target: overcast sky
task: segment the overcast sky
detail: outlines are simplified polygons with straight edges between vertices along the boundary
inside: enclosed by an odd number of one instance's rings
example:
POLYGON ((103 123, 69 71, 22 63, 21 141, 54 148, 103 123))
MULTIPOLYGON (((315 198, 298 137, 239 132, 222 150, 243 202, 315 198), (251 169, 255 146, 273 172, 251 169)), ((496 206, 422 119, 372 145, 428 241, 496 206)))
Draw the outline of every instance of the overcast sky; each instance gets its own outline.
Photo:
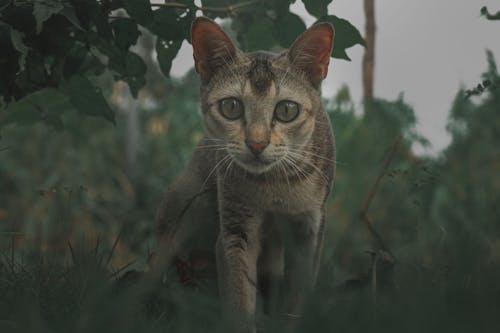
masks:
MULTIPOLYGON (((500 10, 500 0, 376 0, 377 39, 376 43, 375 96, 394 100, 402 91, 407 102, 414 107, 418 120, 418 131, 431 141, 433 146, 429 152, 437 152, 446 146, 449 141, 445 128, 447 118, 451 103, 461 84, 467 87, 471 87, 480 82, 480 74, 487 68, 485 49, 491 49, 500 61, 500 22, 488 21, 478 15, 481 6, 486 5, 493 11, 500 10)), ((357 46, 348 50, 352 62, 334 60, 323 86, 324 97, 333 96, 342 84, 346 83, 350 88, 354 99, 359 103, 361 96, 361 62, 364 48, 357 46)), ((364 34, 363 0, 334 0, 329 8, 329 13, 348 19, 364 34)), ((172 72, 173 76, 180 76, 193 65, 190 45, 185 43, 173 65, 172 72)), ((302 16, 308 26, 316 20, 307 14, 301 2, 297 1, 291 9, 302 16)))

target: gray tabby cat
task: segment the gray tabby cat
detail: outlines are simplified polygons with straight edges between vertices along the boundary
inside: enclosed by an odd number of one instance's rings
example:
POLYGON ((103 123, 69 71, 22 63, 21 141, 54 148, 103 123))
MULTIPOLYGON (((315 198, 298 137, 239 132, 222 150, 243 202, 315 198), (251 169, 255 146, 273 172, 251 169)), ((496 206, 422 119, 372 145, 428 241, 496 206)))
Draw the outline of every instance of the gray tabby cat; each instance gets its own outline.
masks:
POLYGON ((290 49, 278 54, 266 52, 244 53, 235 47, 223 30, 211 20, 200 17, 192 25, 192 41, 196 69, 201 79, 201 108, 206 134, 197 147, 190 163, 171 186, 158 213, 160 232, 158 256, 162 263, 169 261, 196 235, 209 238, 211 233, 218 232, 215 248, 220 293, 228 310, 241 316, 234 324, 237 331, 251 332, 255 330, 252 320, 256 307, 256 294, 259 286, 264 296, 269 296, 279 281, 284 287, 287 312, 298 315, 304 295, 313 287, 318 270, 325 223, 325 201, 331 189, 335 168, 334 138, 328 117, 321 105, 320 85, 327 73, 333 42, 334 31, 330 24, 317 24, 299 36, 290 49), (186 211, 190 211, 190 217, 186 218, 186 211))

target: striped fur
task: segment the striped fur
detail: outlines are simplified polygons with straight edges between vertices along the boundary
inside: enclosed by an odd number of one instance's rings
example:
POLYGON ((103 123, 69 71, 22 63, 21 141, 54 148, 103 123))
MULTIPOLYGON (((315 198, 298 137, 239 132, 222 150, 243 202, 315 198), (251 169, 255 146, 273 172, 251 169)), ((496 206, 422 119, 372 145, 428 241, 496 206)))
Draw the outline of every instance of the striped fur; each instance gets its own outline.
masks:
POLYGON ((157 218, 160 232, 158 255, 162 263, 166 263, 183 250, 194 236, 201 235, 212 242, 216 252, 220 293, 228 311, 239 315, 233 323, 234 331, 254 332, 253 316, 255 312, 257 290, 260 286, 264 296, 272 295, 279 281, 285 286, 287 312, 298 314, 304 293, 312 288, 319 266, 325 219, 325 201, 331 189, 335 170, 335 154, 333 134, 328 117, 321 105, 320 82, 324 77, 329 58, 325 60, 325 53, 331 52, 333 31, 330 25, 317 25, 305 32, 289 50, 278 54, 266 52, 244 53, 238 50, 220 28, 209 19, 199 18, 193 25, 193 44, 197 68, 201 78, 201 109, 206 133, 184 171, 170 187, 159 210, 157 218), (219 101, 229 97, 236 97, 244 104, 244 115, 241 119, 229 120, 223 117, 218 109, 219 101), (282 99, 296 102, 300 107, 300 113, 296 119, 288 123, 280 123, 274 116, 275 107, 282 99), (247 140, 269 143, 259 156, 255 156, 245 144, 247 140))

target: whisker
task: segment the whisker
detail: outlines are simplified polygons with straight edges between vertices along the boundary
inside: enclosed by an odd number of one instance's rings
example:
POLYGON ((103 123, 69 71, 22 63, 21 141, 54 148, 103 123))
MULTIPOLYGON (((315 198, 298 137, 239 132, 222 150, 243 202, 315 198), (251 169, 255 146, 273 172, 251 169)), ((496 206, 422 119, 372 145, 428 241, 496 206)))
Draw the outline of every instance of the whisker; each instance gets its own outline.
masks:
POLYGON ((210 178, 211 176, 221 164, 226 162, 227 161, 231 159, 231 157, 228 153, 228 155, 224 156, 221 160, 217 162, 206 178, 201 187, 201 190, 203 190, 207 182, 210 178))
POLYGON ((310 151, 306 151, 297 149, 289 148, 288 150, 292 152, 301 154, 303 157, 305 154, 309 154, 310 156, 319 158, 326 161, 334 163, 340 165, 347 165, 347 164, 331 159, 328 158, 318 154, 316 154, 310 151))
POLYGON ((282 160, 281 159, 278 163, 279 168, 279 172, 281 172, 282 173, 284 178, 286 179, 286 184, 287 182, 289 190, 291 193, 292 188, 288 178, 287 171, 284 165, 284 161, 282 160))
MULTIPOLYGON (((226 177, 228 173, 228 172, 233 164, 234 163, 234 159, 231 157, 230 157, 230 161, 227 165, 226 167, 226 171, 225 172, 222 180, 223 180, 224 183, 226 178, 226 177)), ((229 156, 231 155, 227 155, 229 156)))
POLYGON ((226 140, 218 139, 217 139, 206 138, 202 140, 202 142, 205 141, 209 141, 224 142, 225 144, 226 140))
POLYGON ((227 147, 226 145, 205 145, 203 146, 196 146, 195 149, 199 149, 216 148, 223 148, 223 149, 227 147))
POLYGON ((299 178, 300 180, 302 175, 303 180, 301 181, 306 181, 311 182, 310 175, 307 175, 299 166, 296 162, 297 161, 293 160, 290 156, 285 156, 285 161, 289 163, 287 164, 294 169, 296 174, 299 178))
POLYGON ((200 151, 211 152, 227 151, 226 148, 201 148, 196 150, 200 151))
MULTIPOLYGON (((329 183, 328 179, 322 170, 318 168, 315 164, 308 161, 304 159, 301 159, 300 161, 305 164, 312 167, 313 169, 317 171, 320 176, 322 177, 325 182, 325 184, 327 184, 329 183)), ((294 157, 298 157, 303 158, 303 156, 299 154, 291 152, 289 152, 289 154, 290 158, 294 159, 294 157)))
POLYGON ((214 143, 216 144, 209 144, 211 143, 202 145, 201 144, 195 147, 199 147, 214 146, 218 146, 220 147, 228 145, 226 144, 220 144, 214 143))
POLYGON ((324 156, 317 154, 316 154, 309 150, 303 149, 306 148, 313 148, 316 146, 310 145, 301 146, 297 145, 288 145, 288 150, 302 154, 309 154, 312 156, 317 157, 322 159, 336 164, 337 165, 342 165, 346 166, 350 164, 349 163, 341 162, 337 160, 330 159, 324 156))

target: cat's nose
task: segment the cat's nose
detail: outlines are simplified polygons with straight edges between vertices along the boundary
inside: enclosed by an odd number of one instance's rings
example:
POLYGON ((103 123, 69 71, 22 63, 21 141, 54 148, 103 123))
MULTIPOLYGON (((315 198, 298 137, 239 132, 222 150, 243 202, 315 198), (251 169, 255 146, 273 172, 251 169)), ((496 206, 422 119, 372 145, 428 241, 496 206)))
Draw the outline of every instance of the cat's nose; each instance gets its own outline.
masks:
POLYGON ((262 152, 269 144, 269 140, 261 141, 255 141, 246 139, 245 142, 248 147, 254 155, 258 155, 262 153, 262 152))

